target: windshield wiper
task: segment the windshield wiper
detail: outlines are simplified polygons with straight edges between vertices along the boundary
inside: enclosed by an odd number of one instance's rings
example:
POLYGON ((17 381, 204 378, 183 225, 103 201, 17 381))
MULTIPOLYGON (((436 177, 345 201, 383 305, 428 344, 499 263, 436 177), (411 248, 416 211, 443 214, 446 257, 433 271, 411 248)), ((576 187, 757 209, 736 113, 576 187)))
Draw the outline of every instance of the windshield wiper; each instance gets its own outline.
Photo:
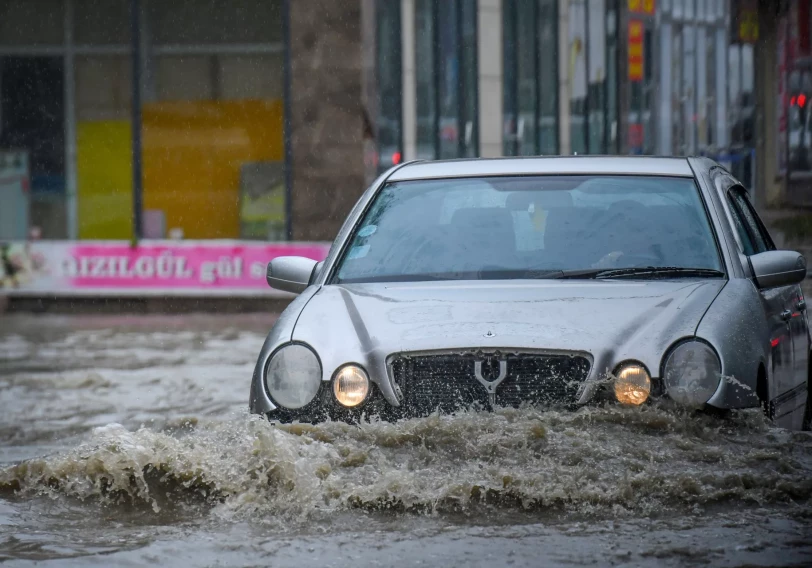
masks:
POLYGON ((640 277, 642 276, 667 278, 672 277, 693 277, 716 278, 722 277, 726 274, 718 270, 705 268, 671 267, 650 267, 635 267, 603 270, 595 274, 594 278, 598 279, 631 276, 640 277))
POLYGON ((603 279, 624 277, 628 276, 660 278, 679 277, 697 277, 714 278, 723 277, 724 273, 715 269, 676 267, 633 267, 613 269, 592 269, 562 270, 554 272, 544 277, 552 279, 603 279))

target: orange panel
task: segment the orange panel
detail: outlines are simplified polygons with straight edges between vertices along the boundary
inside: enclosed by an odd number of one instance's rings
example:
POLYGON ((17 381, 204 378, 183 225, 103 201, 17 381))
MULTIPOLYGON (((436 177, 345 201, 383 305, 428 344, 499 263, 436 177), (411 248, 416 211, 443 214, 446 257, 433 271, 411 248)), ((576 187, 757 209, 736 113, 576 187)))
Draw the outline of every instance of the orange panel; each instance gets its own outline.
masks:
POLYGON ((240 167, 245 162, 283 160, 283 108, 280 100, 243 100, 239 101, 188 101, 145 104, 143 111, 143 158, 144 208, 164 210, 167 230, 182 227, 185 238, 237 238, 239 234, 239 189, 240 167))

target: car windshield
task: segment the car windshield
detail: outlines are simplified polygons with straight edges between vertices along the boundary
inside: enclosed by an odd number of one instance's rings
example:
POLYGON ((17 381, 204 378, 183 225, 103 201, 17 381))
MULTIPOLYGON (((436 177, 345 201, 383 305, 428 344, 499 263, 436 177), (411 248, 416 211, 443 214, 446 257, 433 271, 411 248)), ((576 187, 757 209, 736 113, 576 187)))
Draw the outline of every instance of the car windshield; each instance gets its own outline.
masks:
POLYGON ((617 274, 624 269, 668 268, 671 276, 691 273, 685 269, 710 272, 722 270, 718 250, 697 188, 692 178, 641 176, 525 176, 446 179, 390 182, 381 189, 357 226, 339 263, 334 282, 364 282, 546 278, 591 271, 617 274))

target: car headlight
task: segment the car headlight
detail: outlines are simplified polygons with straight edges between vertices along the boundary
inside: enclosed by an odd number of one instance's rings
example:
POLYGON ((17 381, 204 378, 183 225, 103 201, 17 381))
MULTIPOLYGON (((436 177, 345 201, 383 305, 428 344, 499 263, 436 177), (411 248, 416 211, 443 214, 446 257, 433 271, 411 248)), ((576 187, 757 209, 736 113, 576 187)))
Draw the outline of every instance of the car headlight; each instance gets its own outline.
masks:
POLYGON ((649 398, 651 390, 651 380, 648 372, 642 365, 635 363, 626 363, 619 366, 615 374, 614 386, 614 390, 617 401, 622 404, 636 406, 642 404, 649 398))
POLYGON ((667 393, 677 403, 692 407, 698 407, 704 405, 715 393, 721 380, 721 363, 714 350, 707 344, 701 341, 691 340, 680 344, 673 348, 666 358, 663 370, 664 385, 667 393))
POLYGON ((309 348, 300 344, 290 344, 278 350, 271 359, 268 365, 265 380, 268 391, 271 397, 276 404, 288 409, 299 409, 311 402, 318 392, 321 382, 322 374, 320 362, 314 352, 309 348))
POLYGON ((370 388, 370 382, 367 374, 362 368, 355 365, 347 365, 338 370, 333 382, 333 392, 336 399, 339 403, 346 407, 354 407, 363 402, 366 398, 370 388))

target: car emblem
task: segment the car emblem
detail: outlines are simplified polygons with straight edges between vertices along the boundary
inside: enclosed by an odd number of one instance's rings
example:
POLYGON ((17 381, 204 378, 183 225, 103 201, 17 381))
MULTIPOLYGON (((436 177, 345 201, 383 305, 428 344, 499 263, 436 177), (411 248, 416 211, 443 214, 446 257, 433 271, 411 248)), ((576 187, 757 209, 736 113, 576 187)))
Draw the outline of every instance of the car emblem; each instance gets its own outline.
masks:
POLYGON ((475 377, 485 388, 488 394, 490 404, 495 404, 496 388, 507 377, 507 361, 504 359, 498 359, 491 357, 482 360, 475 360, 475 377))
POLYGON ((495 332, 494 334, 491 330, 488 330, 483 336, 487 338, 491 338, 495 336, 495 332))

